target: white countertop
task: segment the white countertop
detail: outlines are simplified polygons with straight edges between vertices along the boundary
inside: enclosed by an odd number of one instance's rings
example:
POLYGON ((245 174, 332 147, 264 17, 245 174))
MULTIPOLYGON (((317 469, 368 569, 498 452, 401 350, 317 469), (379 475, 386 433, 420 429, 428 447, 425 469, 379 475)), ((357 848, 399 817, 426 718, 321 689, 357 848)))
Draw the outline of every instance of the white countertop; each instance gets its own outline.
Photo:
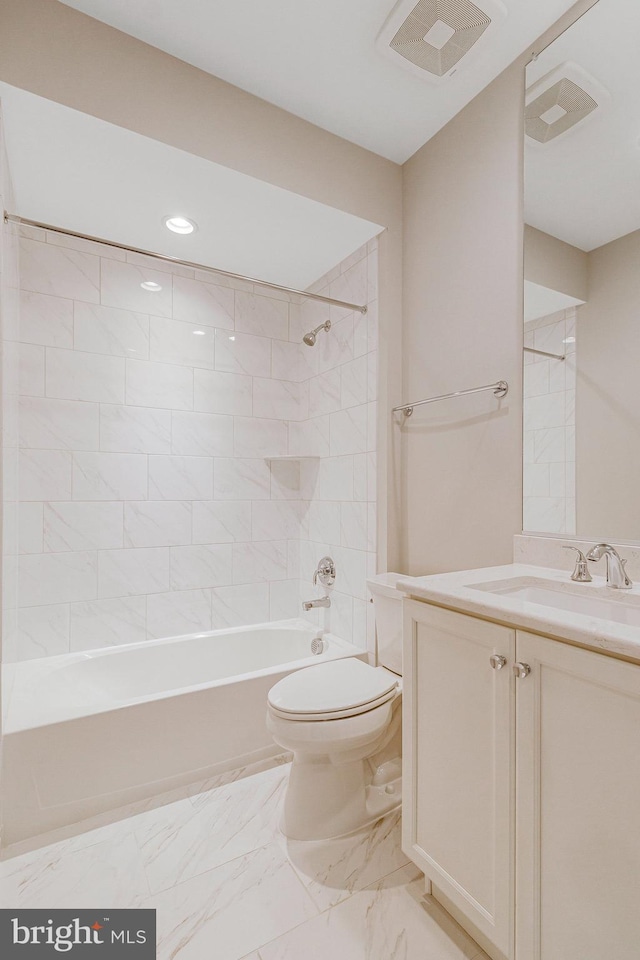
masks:
POLYGON ((543 581, 556 591, 605 599, 616 604, 629 604, 640 609, 640 586, 635 585, 629 590, 622 591, 606 586, 605 578, 593 576, 593 582, 584 584, 572 582, 568 571, 523 564, 512 564, 502 566, 482 568, 414 578, 400 576, 396 588, 408 596, 545 635, 568 641, 615 656, 634 660, 640 663, 640 626, 603 619, 477 588, 472 585, 503 581, 513 578, 529 578, 539 583, 543 581))

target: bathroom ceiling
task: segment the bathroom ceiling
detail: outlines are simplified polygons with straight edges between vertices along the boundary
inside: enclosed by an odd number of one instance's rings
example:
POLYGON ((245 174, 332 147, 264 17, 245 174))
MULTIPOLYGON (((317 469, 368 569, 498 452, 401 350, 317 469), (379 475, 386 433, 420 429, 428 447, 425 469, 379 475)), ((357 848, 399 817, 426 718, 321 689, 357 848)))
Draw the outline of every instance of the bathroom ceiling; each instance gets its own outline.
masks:
POLYGON ((15 197, 12 214, 106 239, 300 289, 308 286, 383 229, 377 225, 6 84, 0 83, 8 162, 15 197), (191 236, 176 236, 162 224, 163 217, 178 214, 195 220, 199 229, 191 236))
POLYGON ((397 0, 199 0, 63 0, 66 4, 239 87, 345 139, 402 164, 572 6, 575 0, 502 0, 508 14, 466 70, 462 61, 455 76, 436 86, 402 69, 376 50, 374 41, 397 0))
POLYGON ((525 136, 525 219, 527 223, 585 251, 589 251, 640 228, 640 59, 637 54, 640 37, 640 17, 637 0, 602 0, 544 51, 527 69, 527 85, 531 86, 561 64, 571 61, 589 73, 609 93, 609 98, 573 129, 555 141, 542 145, 525 136))

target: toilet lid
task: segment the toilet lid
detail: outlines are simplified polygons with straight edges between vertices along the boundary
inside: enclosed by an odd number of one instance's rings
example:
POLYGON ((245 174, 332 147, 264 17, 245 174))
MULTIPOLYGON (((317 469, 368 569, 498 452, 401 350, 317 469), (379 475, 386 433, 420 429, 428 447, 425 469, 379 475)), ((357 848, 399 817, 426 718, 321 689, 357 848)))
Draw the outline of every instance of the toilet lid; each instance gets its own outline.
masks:
POLYGON ((392 697, 397 689, 398 680, 386 670, 372 667, 355 658, 351 657, 323 663, 297 671, 282 679, 271 688, 268 697, 269 704, 279 715, 311 719, 320 719, 332 715, 351 715, 379 705, 392 697))

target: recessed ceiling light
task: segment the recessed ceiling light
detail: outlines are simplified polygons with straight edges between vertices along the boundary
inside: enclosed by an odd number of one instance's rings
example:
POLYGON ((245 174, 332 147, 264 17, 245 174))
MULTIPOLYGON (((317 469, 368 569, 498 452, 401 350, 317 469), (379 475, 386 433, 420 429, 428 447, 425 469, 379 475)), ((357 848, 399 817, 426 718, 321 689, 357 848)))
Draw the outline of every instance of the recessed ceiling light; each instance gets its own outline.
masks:
POLYGON ((166 216, 163 221, 166 227, 173 232, 184 235, 190 234, 196 230, 197 226, 195 222, 187 218, 179 216, 166 216))
POLYGON ((193 331, 193 335, 205 335, 205 331, 198 330, 194 330, 196 331, 193 331))
POLYGON ((229 336, 229 340, 231 341, 235 341, 236 337, 234 336, 229 336))
POLYGON ((144 290, 152 292, 158 292, 162 290, 162 286, 154 281, 143 281, 140 285, 144 290))
POLYGON ((566 338, 561 341, 566 344, 568 343, 572 343, 576 342, 576 338, 574 336, 570 336, 566 338))

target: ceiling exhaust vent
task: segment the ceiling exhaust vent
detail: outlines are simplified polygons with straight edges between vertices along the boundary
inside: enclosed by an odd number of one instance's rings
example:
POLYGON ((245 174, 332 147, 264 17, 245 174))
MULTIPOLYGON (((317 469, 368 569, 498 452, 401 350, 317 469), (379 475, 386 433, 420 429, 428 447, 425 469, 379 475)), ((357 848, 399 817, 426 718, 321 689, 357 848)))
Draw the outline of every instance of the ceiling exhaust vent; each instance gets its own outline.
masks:
POLYGON ((381 30, 376 43, 378 49, 397 63, 424 79, 440 83, 452 76, 462 61, 467 62, 471 52, 482 46, 499 21, 506 16, 506 9, 499 0, 418 0, 400 0, 381 30))
POLYGON ((525 131, 528 137, 541 144, 547 144, 567 133, 592 114, 599 107, 609 100, 609 95, 605 88, 582 68, 573 62, 567 61, 547 74, 528 89, 526 95, 525 120, 525 131))

